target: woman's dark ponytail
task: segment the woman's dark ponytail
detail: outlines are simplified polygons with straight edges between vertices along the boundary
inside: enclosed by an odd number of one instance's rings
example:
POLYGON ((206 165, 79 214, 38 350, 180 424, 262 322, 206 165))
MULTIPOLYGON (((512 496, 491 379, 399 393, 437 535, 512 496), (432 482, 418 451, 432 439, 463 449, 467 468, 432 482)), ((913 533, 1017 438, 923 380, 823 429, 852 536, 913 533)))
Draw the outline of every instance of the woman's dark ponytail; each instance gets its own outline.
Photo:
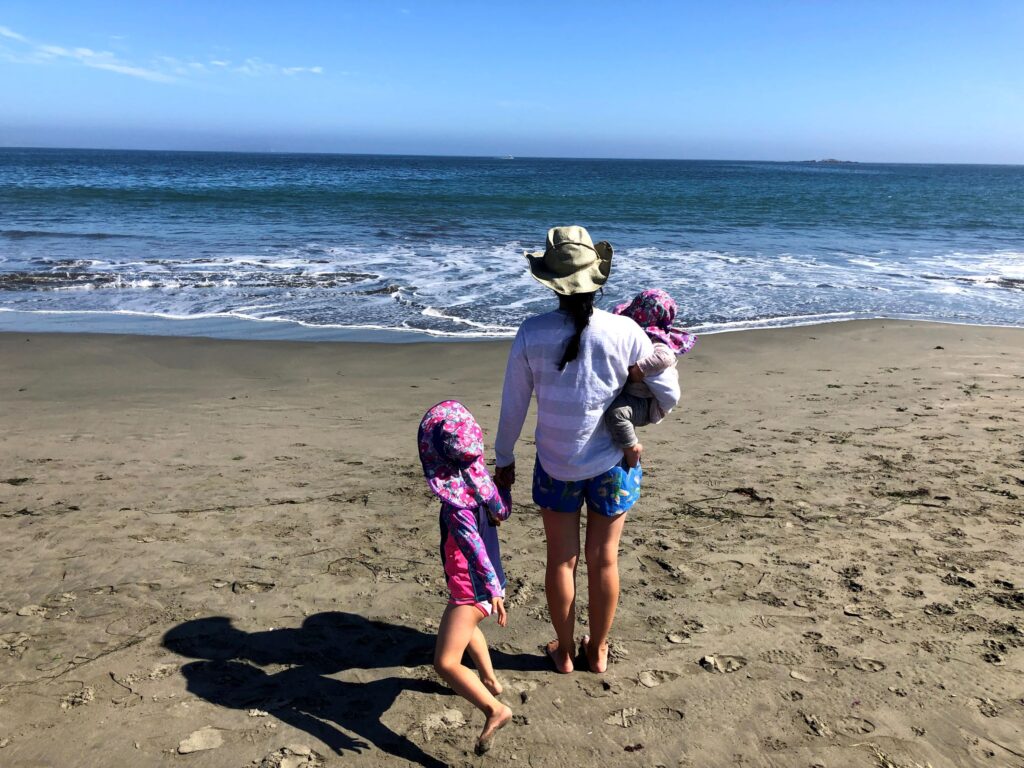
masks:
POLYGON ((575 333, 567 342, 562 358, 558 366, 558 371, 563 371, 567 363, 577 359, 580 347, 582 333, 589 323, 590 318, 593 312, 594 293, 581 293, 569 295, 559 295, 559 304, 561 310, 568 312, 574 323, 575 333))

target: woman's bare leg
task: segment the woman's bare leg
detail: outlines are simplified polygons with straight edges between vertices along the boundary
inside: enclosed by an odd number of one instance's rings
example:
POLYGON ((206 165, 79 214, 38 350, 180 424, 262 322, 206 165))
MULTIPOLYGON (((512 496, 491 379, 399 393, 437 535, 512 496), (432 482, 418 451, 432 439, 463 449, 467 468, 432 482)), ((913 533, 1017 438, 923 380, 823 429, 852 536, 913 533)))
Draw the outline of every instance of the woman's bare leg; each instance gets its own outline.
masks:
POLYGON ((465 698, 484 713, 487 719, 477 742, 477 750, 485 750, 496 731, 508 723, 512 716, 512 711, 496 699, 472 670, 462 664, 463 655, 471 643, 476 633, 482 634, 477 626, 483 617, 479 609, 472 605, 448 605, 444 613, 438 631, 434 660, 434 668, 456 693, 465 698))
POLYGON ((573 671, 575 615, 575 578, 580 549, 579 532, 580 514, 558 512, 545 508, 542 512, 547 544, 547 557, 545 587, 549 611, 557 639, 547 647, 558 672, 568 673, 573 671))
POLYGON ((472 635, 467 650, 470 656, 483 684, 492 695, 497 696, 501 694, 503 689, 495 674, 485 638, 478 625, 472 635))
POLYGON ((586 650, 591 671, 602 673, 607 669, 607 642, 616 611, 619 593, 618 551, 626 514, 622 514, 613 518, 588 510, 585 549, 587 565, 590 635, 586 650))

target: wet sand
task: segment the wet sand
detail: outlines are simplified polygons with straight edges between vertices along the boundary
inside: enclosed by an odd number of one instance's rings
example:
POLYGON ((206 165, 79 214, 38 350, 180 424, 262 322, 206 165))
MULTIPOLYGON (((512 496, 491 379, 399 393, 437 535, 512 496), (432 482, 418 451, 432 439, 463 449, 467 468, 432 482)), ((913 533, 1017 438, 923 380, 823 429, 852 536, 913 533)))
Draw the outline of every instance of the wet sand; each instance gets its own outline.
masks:
POLYGON ((684 402, 662 425, 645 429, 645 496, 627 523, 621 551, 622 595, 609 674, 553 675, 538 648, 552 636, 543 596, 543 542, 539 517, 528 496, 532 446, 521 442, 515 515, 501 530, 511 626, 484 625, 514 718, 484 759, 471 753, 483 717, 440 685, 428 661, 445 596, 437 549, 437 511, 419 472, 414 435, 422 411, 442 398, 459 398, 476 414, 493 443, 507 344, 393 345, 222 341, 218 340, 0 333, 0 765, 354 766, 518 764, 536 766, 1022 766, 1024 758, 1024 330, 878 321, 708 336, 679 364, 684 402))

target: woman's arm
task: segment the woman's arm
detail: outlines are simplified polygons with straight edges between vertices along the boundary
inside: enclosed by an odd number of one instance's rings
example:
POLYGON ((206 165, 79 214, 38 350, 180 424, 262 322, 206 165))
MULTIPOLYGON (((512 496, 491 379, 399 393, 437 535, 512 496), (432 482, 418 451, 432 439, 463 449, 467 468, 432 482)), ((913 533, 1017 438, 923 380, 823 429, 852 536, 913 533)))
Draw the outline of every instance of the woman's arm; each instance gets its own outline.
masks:
POLYGON ((513 342, 509 355, 505 376, 502 395, 502 402, 497 437, 495 442, 496 466, 502 468, 513 465, 515 461, 514 451, 515 445, 519 438, 525 421, 533 391, 533 375, 526 358, 522 327, 513 342))
POLYGON ((663 413, 667 414, 677 405, 680 398, 680 388, 677 368, 673 366, 653 376, 643 378, 644 382, 656 400, 663 413))

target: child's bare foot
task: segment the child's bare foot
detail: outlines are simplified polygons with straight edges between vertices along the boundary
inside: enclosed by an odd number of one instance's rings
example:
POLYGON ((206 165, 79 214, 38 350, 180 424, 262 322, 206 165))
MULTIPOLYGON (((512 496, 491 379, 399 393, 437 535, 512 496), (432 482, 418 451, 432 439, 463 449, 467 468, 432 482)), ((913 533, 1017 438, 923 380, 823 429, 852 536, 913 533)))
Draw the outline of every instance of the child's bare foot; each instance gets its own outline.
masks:
POLYGON ((595 673, 602 674, 607 671, 608 661, 609 646, 607 642, 603 643, 597 648, 591 648, 590 637, 586 635, 581 642, 582 648, 587 660, 590 671, 595 673))
POLYGON ((572 652, 563 650, 559 646, 558 640, 554 640, 545 645, 545 652, 556 672, 563 674, 568 674, 574 671, 574 667, 572 657, 572 652))
POLYGON ((503 687, 497 679, 496 677, 492 678, 485 678, 481 677, 481 681, 484 686, 492 695, 496 697, 500 696, 503 691, 503 687))
POLYGON ((483 729, 477 741, 475 750, 476 754, 481 755, 486 753, 490 749, 494 735, 512 719, 512 712, 510 708, 504 705, 500 705, 499 709, 493 714, 488 716, 483 729))
POLYGON ((632 468, 637 466, 640 460, 643 449, 642 444, 637 443, 633 445, 623 448, 624 457, 628 466, 632 468))

